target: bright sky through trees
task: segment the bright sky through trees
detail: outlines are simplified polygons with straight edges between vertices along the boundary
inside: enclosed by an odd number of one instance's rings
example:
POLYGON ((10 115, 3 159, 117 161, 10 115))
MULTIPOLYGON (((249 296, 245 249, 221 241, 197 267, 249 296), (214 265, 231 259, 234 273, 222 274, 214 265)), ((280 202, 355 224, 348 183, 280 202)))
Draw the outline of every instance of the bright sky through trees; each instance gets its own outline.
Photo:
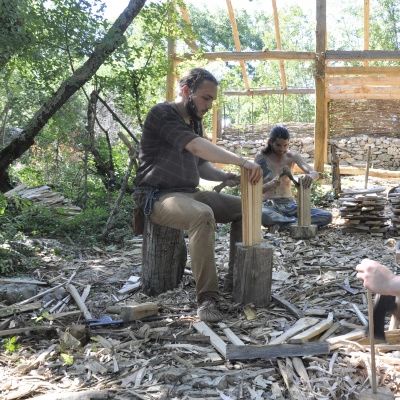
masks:
MULTIPOLYGON (((264 9, 268 12, 272 12, 272 4, 271 0, 231 0, 234 9, 245 8, 250 11, 253 8, 264 9)), ((130 0, 103 0, 107 4, 106 17, 110 19, 115 19, 124 9, 130 0)), ((316 0, 276 0, 276 2, 278 9, 286 5, 297 4, 301 6, 306 10, 311 10, 315 13, 316 0)), ((201 4, 212 10, 217 7, 227 9, 226 0, 203 0, 201 4)), ((187 3, 192 3, 199 8, 199 0, 186 0, 187 3)))

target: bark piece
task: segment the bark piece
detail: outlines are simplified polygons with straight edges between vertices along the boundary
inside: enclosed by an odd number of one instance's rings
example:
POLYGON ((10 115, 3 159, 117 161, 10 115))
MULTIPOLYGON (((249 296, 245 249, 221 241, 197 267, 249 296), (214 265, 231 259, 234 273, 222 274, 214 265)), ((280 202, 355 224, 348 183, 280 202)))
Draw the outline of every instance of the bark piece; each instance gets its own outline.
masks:
POLYGON ((304 317, 304 313, 296 307, 289 302, 283 298, 273 293, 272 298, 274 302, 283 307, 290 312, 297 318, 299 318, 299 319, 304 317))

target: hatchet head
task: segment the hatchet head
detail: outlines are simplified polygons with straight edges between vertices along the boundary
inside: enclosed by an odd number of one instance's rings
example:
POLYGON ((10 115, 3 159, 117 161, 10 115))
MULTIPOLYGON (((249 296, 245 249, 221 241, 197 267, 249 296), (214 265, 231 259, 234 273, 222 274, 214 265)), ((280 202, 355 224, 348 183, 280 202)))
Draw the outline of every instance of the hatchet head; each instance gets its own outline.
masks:
POLYGON ((289 177, 290 180, 298 187, 300 185, 298 181, 294 178, 291 172, 289 167, 285 165, 282 169, 282 173, 278 176, 280 177, 285 176, 289 177))
MULTIPOLYGON (((394 296, 382 295, 377 294, 375 299, 373 311, 374 337, 375 339, 386 342, 384 327, 385 323, 385 318, 388 312, 391 315, 395 314, 396 316, 400 314, 400 310, 399 308, 400 304, 399 299, 394 296)), ((366 334, 369 335, 369 330, 367 326, 366 334)))

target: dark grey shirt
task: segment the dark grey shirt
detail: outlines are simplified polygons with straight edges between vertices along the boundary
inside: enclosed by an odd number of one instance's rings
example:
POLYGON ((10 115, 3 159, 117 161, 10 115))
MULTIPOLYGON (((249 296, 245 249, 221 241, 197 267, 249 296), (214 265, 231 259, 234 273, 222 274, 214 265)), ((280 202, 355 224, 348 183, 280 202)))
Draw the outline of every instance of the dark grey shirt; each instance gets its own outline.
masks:
POLYGON ((179 114, 176 109, 166 102, 157 105, 151 108, 144 122, 143 131, 139 148, 139 164, 134 181, 135 186, 149 185, 161 189, 194 189, 198 186, 200 178, 198 168, 198 164, 204 161, 185 149, 185 146, 192 140, 203 135, 201 130, 197 133, 189 126, 185 122, 179 114))

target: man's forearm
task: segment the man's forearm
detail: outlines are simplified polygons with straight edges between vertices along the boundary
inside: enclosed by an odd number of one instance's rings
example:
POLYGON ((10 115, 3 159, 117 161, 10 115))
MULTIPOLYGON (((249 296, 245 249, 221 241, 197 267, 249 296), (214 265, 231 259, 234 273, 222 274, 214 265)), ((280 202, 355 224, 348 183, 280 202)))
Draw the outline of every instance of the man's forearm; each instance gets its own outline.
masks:
POLYGON ((205 139, 201 138, 195 138, 186 145, 185 148, 192 153, 202 158, 211 162, 215 162, 225 164, 231 164, 241 166, 245 161, 245 159, 229 151, 224 149, 217 146, 205 139))

